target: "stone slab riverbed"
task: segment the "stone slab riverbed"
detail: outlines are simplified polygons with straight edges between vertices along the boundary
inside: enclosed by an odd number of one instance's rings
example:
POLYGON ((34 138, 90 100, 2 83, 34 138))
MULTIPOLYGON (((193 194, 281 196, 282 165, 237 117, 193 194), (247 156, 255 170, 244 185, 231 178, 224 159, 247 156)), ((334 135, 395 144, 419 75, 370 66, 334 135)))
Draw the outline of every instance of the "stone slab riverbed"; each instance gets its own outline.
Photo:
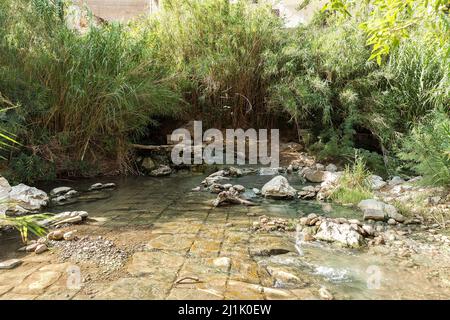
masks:
MULTIPOLYGON (((3 234, 0 245, 0 261, 19 257, 23 264, 11 270, 0 270, 0 299, 269 299, 450 299, 450 256, 448 247, 423 245, 410 255, 398 255, 393 245, 356 249, 343 248, 319 241, 299 242, 296 231, 283 231, 261 232, 253 228, 263 215, 269 218, 281 218, 294 221, 313 212, 319 215, 333 217, 361 218, 362 213, 349 208, 313 201, 295 200, 269 200, 254 196, 249 190, 262 187, 272 177, 261 175, 246 176, 231 180, 246 187, 246 194, 259 205, 250 207, 238 205, 213 208, 210 203, 217 195, 207 192, 192 191, 206 175, 179 174, 171 177, 155 178, 150 177, 101 179, 118 185, 115 190, 94 192, 72 204, 50 209, 55 212, 81 210, 89 211, 89 219, 83 224, 66 227, 67 231, 76 229, 79 239, 75 241, 54 242, 49 251, 38 255, 16 251, 21 245, 15 233, 3 234)), ((86 190, 95 180, 82 180, 65 184, 77 190, 86 190)), ((292 186, 298 188, 303 183, 294 177, 288 177, 292 186)))

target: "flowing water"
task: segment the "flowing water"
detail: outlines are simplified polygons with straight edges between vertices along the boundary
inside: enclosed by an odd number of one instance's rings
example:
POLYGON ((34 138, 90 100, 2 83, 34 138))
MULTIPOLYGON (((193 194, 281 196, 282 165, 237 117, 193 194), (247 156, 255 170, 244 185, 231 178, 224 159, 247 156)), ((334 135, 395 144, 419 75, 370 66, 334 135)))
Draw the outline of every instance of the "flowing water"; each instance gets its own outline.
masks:
MULTIPOLYGON (((256 196, 251 188, 260 188, 271 179, 272 175, 250 175, 232 179, 223 183, 241 184, 246 187, 245 196, 259 205, 254 207, 232 206, 221 208, 211 208, 209 202, 217 195, 206 192, 195 192, 190 190, 199 185, 206 175, 189 173, 179 174, 163 178, 136 177, 120 178, 102 178, 101 183, 114 182, 118 187, 114 190, 83 193, 78 202, 49 209, 54 212, 84 210, 89 212, 89 216, 104 228, 119 232, 124 228, 146 226, 163 229, 172 228, 176 238, 182 241, 181 234, 196 234, 195 241, 211 239, 211 243, 219 242, 218 249, 211 249, 211 245, 191 247, 188 255, 201 257, 228 256, 232 259, 252 259, 258 268, 264 267, 273 272, 287 272, 294 281, 263 275, 253 282, 249 272, 248 278, 242 268, 234 275, 239 280, 292 290, 299 288, 311 288, 310 292, 317 292, 318 288, 325 286, 338 298, 361 299, 391 299, 450 298, 449 284, 429 275, 434 266, 427 260, 421 268, 402 267, 401 260, 385 253, 377 254, 366 249, 356 250, 341 248, 325 243, 315 242, 301 243, 295 233, 277 233, 266 235, 249 231, 253 221, 258 221, 258 216, 262 214, 269 216, 295 219, 313 212, 317 214, 333 217, 361 218, 361 213, 349 208, 332 204, 298 200, 271 200, 256 196), (285 254, 267 256, 247 257, 250 250, 266 245, 274 245, 271 239, 277 243, 283 242, 297 249, 285 254), (226 227, 233 222, 235 227, 226 227), (220 231, 215 239, 215 234, 216 230, 220 231)), ((69 181, 58 184, 69 186, 80 191, 85 191, 98 180, 69 181)), ((10 240, 0 243, 0 250, 5 258, 7 252, 13 252, 14 243, 10 240)), ((299 189, 304 185, 296 174, 286 176, 293 187, 299 189)), ((233 265, 227 274, 228 284, 233 278, 233 265)), ((317 298, 317 293, 298 297, 317 298)), ((41 186, 46 192, 53 186, 41 186)), ((444 264, 445 276, 448 277, 448 269, 444 264)), ((239 295, 233 298, 247 298, 239 295)), ((149 239, 142 239, 143 243, 149 239)))

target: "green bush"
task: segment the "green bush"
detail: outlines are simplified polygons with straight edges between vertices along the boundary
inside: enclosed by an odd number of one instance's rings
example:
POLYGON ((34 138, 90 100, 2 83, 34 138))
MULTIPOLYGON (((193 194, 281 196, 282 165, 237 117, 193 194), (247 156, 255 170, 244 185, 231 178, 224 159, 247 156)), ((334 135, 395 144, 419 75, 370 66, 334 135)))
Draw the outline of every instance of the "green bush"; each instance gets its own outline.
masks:
POLYGON ((403 160, 407 161, 409 167, 424 177, 424 182, 439 185, 450 186, 450 118, 448 113, 444 112, 434 112, 425 118, 418 124, 413 127, 410 133, 403 140, 401 151, 399 153, 399 157, 403 160))
POLYGON ((351 204, 355 205, 364 199, 368 199, 373 197, 370 186, 370 180, 371 172, 367 170, 364 160, 356 153, 355 159, 352 166, 347 165, 342 176, 339 179, 337 187, 331 192, 330 198, 335 201, 342 204, 351 204))
POLYGON ((160 116, 174 116, 179 109, 181 98, 170 81, 166 70, 153 62, 151 44, 146 41, 146 32, 135 34, 127 26, 113 23, 99 26, 93 26, 83 35, 67 27, 64 19, 63 6, 50 0, 16 1, 5 0, 1 5, 3 19, 0 23, 0 54, 3 58, 0 62, 0 69, 5 77, 0 82, 0 92, 4 92, 13 102, 19 105, 17 112, 24 119, 21 136, 25 142, 39 140, 41 133, 45 131, 51 136, 66 136, 66 148, 61 151, 78 160, 89 158, 95 161, 95 154, 104 154, 104 139, 114 140, 115 150, 107 150, 109 158, 124 157, 127 141, 144 132, 146 127, 154 123, 153 118, 160 116))
POLYGON ((265 61, 265 53, 267 49, 279 50, 283 33, 281 20, 274 15, 270 7, 263 5, 258 6, 250 5, 248 1, 241 0, 233 4, 227 1, 207 0, 166 0, 155 20, 151 18, 148 24, 152 25, 154 32, 150 36, 150 40, 157 43, 157 54, 161 64, 170 66, 177 77, 186 99, 194 108, 194 112, 211 125, 218 127, 229 125, 236 127, 247 127, 251 125, 264 125, 268 118, 265 100, 268 85, 263 76, 265 61))

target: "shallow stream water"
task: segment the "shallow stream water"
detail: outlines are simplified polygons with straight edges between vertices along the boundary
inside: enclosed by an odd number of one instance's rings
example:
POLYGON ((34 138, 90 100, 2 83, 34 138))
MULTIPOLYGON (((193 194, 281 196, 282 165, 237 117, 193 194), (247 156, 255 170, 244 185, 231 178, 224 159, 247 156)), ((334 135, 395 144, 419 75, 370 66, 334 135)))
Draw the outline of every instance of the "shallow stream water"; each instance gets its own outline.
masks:
MULTIPOLYGON (((201 174, 179 174, 163 178, 136 177, 118 178, 102 178, 101 183, 114 182, 118 186, 115 190, 94 192, 83 194, 78 201, 72 204, 50 208, 52 212, 84 210, 89 212, 89 217, 101 223, 102 227, 120 232, 121 228, 154 224, 158 228, 185 228, 179 233, 189 233, 189 224, 193 223, 193 228, 200 224, 199 231, 192 232, 201 238, 203 234, 213 234, 217 229, 224 230, 215 241, 220 243, 220 250, 210 252, 208 246, 200 246, 188 253, 199 257, 220 256, 227 256, 239 258, 248 254, 260 241, 259 237, 287 242, 295 246, 296 250, 285 254, 252 258, 257 265, 277 271, 288 272, 297 279, 293 282, 277 280, 271 286, 275 288, 285 288, 291 290, 310 287, 312 292, 323 286, 327 287, 337 298, 360 299, 391 299, 450 298, 449 286, 443 286, 428 274, 426 263, 423 268, 412 268, 402 267, 399 260, 389 255, 370 252, 366 249, 354 250, 339 248, 327 243, 316 242, 300 243, 294 233, 276 233, 273 238, 251 233, 248 227, 262 215, 295 219, 311 213, 333 217, 361 218, 361 213, 352 209, 328 203, 298 200, 271 200, 258 197, 253 193, 252 188, 260 188, 274 176, 268 175, 250 175, 232 179, 223 183, 241 184, 246 187, 245 196, 259 204, 255 207, 233 206, 222 208, 211 208, 208 202, 217 196, 208 192, 195 192, 190 190, 199 185, 205 176, 201 174), (229 221, 244 228, 227 230, 226 225, 229 221), (228 248, 229 233, 238 238, 228 248)), ((58 185, 70 186, 79 191, 86 191, 90 185, 100 180, 86 180, 59 182, 58 185)), ((4 258, 13 256, 15 241, 5 239, 0 244, 0 252, 4 258)), ((295 189, 299 189, 304 185, 297 175, 286 175, 290 183, 295 189)), ((239 279, 246 282, 245 271, 239 270, 239 279)), ((306 295, 297 298, 317 298, 316 294, 306 295)), ((47 193, 52 186, 41 186, 47 193)), ((255 283, 265 284, 262 276, 255 283)), ((232 280, 233 266, 229 276, 232 280)))

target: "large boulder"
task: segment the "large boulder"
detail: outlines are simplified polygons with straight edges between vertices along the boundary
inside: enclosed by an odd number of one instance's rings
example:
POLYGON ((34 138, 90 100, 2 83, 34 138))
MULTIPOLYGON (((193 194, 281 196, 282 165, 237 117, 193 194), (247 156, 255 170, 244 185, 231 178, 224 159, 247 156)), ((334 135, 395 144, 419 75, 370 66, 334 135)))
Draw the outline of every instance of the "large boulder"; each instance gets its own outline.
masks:
POLYGON ((5 178, 0 176, 0 215, 4 215, 8 209, 9 193, 11 191, 11 187, 9 183, 5 178))
POLYGON ((265 184, 261 190, 262 195, 266 197, 277 198, 293 198, 296 194, 296 190, 292 187, 290 185, 287 179, 280 175, 275 177, 265 184))
POLYGON ((9 199, 10 203, 14 204, 21 207, 27 211, 33 212, 37 212, 47 205, 49 201, 49 197, 45 192, 34 187, 31 187, 24 184, 19 184, 19 185, 12 187, 9 195, 9 199))
POLYGON ((377 221, 383 221, 391 218, 399 222, 405 222, 405 217, 399 213, 395 207, 389 204, 384 203, 384 202, 373 199, 367 199, 361 201, 357 206, 363 211, 364 215, 364 220, 369 220, 369 219, 377 221))
POLYGON ((324 241, 333 242, 337 242, 343 245, 348 247, 355 248, 360 247, 364 243, 364 239, 362 235, 352 228, 350 224, 340 224, 330 221, 323 221, 320 225, 318 232, 314 235, 315 239, 324 241))

